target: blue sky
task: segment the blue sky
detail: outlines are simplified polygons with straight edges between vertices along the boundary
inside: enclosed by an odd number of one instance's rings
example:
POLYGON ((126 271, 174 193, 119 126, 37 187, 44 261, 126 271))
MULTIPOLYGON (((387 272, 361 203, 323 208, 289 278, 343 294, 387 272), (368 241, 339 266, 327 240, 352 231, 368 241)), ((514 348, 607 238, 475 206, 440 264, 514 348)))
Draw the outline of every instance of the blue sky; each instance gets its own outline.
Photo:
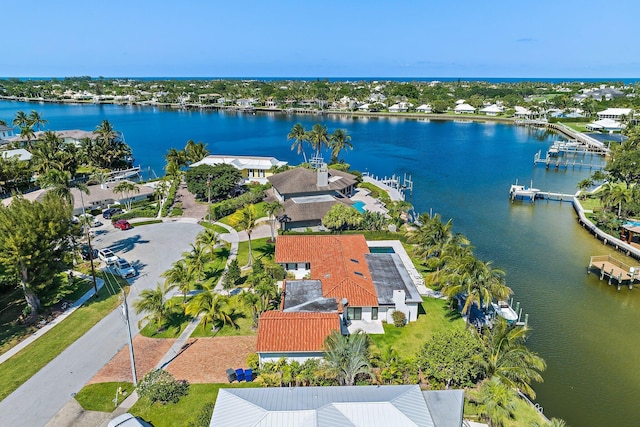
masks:
POLYGON ((4 2, 2 10, 3 53, 0 57, 0 76, 25 77, 101 76, 238 77, 577 77, 631 78, 640 77, 640 26, 636 21, 640 11, 640 3, 635 0, 608 2, 585 0, 404 1, 353 0, 293 1, 218 1, 112 0, 99 2, 34 0, 30 2, 4 2))

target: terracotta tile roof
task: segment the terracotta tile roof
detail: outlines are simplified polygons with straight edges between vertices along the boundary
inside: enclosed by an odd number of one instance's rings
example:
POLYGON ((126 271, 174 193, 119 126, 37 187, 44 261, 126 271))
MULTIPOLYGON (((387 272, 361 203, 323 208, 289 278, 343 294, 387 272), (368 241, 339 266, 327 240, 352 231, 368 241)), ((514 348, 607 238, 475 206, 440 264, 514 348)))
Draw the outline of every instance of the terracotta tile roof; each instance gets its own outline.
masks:
POLYGON ((347 298, 349 305, 359 307, 378 307, 377 295, 365 257, 369 250, 363 235, 315 236, 283 236, 277 237, 275 253, 275 263, 311 263, 310 279, 320 280, 322 284, 323 296, 337 298, 339 302, 343 298, 347 298))
POLYGON ((340 330, 340 319, 338 313, 293 312, 267 311, 260 316, 259 321, 257 344, 257 352, 299 352, 322 351, 325 338, 334 330, 340 330))

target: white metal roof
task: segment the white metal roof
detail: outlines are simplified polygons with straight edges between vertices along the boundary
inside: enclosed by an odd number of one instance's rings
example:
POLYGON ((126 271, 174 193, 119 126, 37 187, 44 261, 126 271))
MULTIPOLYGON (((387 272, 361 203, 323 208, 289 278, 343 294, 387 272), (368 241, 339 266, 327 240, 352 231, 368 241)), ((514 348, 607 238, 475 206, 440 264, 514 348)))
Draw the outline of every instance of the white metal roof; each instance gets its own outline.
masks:
POLYGON ((12 157, 17 156, 18 160, 23 161, 27 161, 31 160, 32 156, 30 152, 25 149, 15 149, 11 150, 8 150, 0 151, 1 154, 2 152, 2 156, 5 160, 12 157))
POLYGON ((238 427, 307 427, 334 426, 338 427, 355 426, 446 427, 459 426, 462 418, 462 406, 458 403, 460 391, 452 391, 450 409, 456 415, 457 423, 435 423, 424 395, 418 385, 404 385, 402 386, 296 387, 288 388, 220 389, 210 424, 211 427, 232 425, 238 427))
POLYGON ((230 164, 239 170, 254 169, 268 170, 275 166, 279 167, 288 164, 284 161, 281 161, 274 157, 239 156, 214 155, 210 155, 190 166, 195 167, 205 164, 209 165, 226 164, 230 164))

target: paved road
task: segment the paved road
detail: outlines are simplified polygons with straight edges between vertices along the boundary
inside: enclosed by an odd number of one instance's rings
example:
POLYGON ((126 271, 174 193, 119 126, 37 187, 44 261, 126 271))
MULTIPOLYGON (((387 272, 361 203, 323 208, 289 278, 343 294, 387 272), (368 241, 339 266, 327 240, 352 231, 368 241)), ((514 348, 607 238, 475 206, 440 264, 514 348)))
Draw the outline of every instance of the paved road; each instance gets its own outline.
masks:
MULTIPOLYGON (((120 312, 117 308, 107 316, 38 373, 0 403, 0 426, 44 426, 67 402, 78 391, 127 343, 126 334, 120 312)), ((100 227, 93 242, 97 248, 109 247, 136 267, 140 273, 135 279, 131 279, 132 286, 129 301, 134 300, 142 289, 155 287, 161 273, 170 267, 171 263, 179 259, 182 252, 187 250, 202 227, 196 224, 175 222, 142 226, 125 231, 114 230, 106 226, 100 227)), ((137 334, 137 320, 132 319, 133 333, 137 334)))

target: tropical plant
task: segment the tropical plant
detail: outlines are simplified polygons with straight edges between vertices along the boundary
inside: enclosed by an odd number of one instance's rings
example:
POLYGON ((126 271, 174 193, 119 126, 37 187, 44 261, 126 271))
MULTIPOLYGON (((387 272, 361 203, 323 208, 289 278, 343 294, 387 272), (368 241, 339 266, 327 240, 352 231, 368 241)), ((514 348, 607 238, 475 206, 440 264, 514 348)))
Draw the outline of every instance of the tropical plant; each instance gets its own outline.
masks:
POLYGON ((337 203, 332 206, 322 220, 323 225, 335 232, 340 232, 349 229, 357 228, 361 224, 363 217, 355 208, 341 203, 337 203))
POLYGON ((209 263, 213 258, 213 253, 209 251, 209 249, 198 241, 195 245, 191 243, 191 251, 182 253, 188 267, 194 271, 194 279, 197 281, 201 280, 204 276, 204 269, 207 263, 209 263))
MULTIPOLYGON (((308 139, 311 145, 312 149, 316 151, 316 158, 320 158, 322 150, 329 146, 329 136, 328 131, 326 126, 319 123, 316 123, 308 133, 308 139)), ((319 167, 320 165, 316 163, 316 167, 319 167)))
POLYGON ((487 354, 483 359, 483 367, 486 377, 495 377, 509 387, 515 390, 520 390, 532 398, 537 395, 531 386, 531 381, 543 382, 541 372, 546 369, 546 363, 540 356, 530 350, 525 344, 525 339, 528 331, 527 327, 509 325, 504 319, 497 318, 492 328, 485 330, 482 339, 487 354))
POLYGON ((173 263, 171 268, 163 273, 161 276, 165 278, 168 285, 177 287, 183 294, 183 302, 186 302, 186 294, 192 289, 195 282, 195 270, 189 267, 184 258, 173 263))
POLYGON ((372 372, 369 360, 369 338, 362 330, 350 335, 343 335, 337 330, 333 330, 331 334, 326 338, 324 346, 325 352, 324 358, 328 365, 329 371, 340 385, 353 386, 359 376, 370 378, 372 372))
POLYGON ((160 403, 164 405, 170 403, 177 403, 181 397, 186 396, 189 391, 189 382, 185 380, 175 380, 172 374, 162 369, 155 369, 145 375, 141 382, 138 384, 137 391, 141 397, 148 399, 152 403, 160 403))
POLYGON ((331 163, 337 163, 340 153, 349 149, 353 149, 353 146, 351 142, 351 136, 347 134, 346 130, 342 129, 337 129, 331 134, 328 146, 331 150, 331 163))
POLYGON ((297 149, 297 155, 302 153, 306 162, 306 157, 304 154, 304 144, 309 141, 307 132, 304 128, 301 123, 296 123, 292 128, 289 134, 287 135, 287 139, 294 141, 291 147, 291 150, 297 149))
POLYGON ((248 239, 249 253, 247 267, 251 266, 253 262, 251 235, 256 226, 257 212, 255 205, 249 204, 239 210, 230 217, 229 220, 230 225, 247 233, 248 239))
POLYGON ((271 235, 271 242, 275 242, 275 231, 276 215, 283 210, 283 206, 280 202, 276 200, 277 201, 265 202, 264 207, 264 212, 268 215, 270 227, 271 235))
POLYGON ((219 234, 214 230, 210 228, 206 228, 206 229, 199 233, 196 238, 196 243, 206 247, 212 259, 215 255, 215 249, 221 242, 219 234))
POLYGON ((165 282, 163 283, 158 283, 156 289, 145 289, 141 291, 137 299, 133 303, 133 307, 139 315, 141 313, 147 313, 140 321, 148 320, 153 323, 158 331, 162 329, 171 316, 179 310, 174 300, 168 299, 168 294, 176 286, 170 283, 165 282))
POLYGON ((120 195, 125 197, 125 208, 131 211, 132 199, 133 194, 140 192, 140 188, 134 183, 127 181, 121 181, 113 188, 113 192, 120 195))
POLYGON ((488 420, 491 426, 501 427, 505 425, 506 421, 512 418, 515 410, 518 397, 517 392, 513 389, 507 386, 496 377, 494 377, 489 380, 484 382, 481 386, 478 393, 479 412, 484 418, 488 420))
POLYGON ((209 324, 214 325, 219 322, 221 328, 225 325, 236 327, 237 314, 234 308, 230 305, 230 301, 229 297, 214 293, 210 289, 205 287, 204 291, 193 297, 186 306, 186 314, 196 317, 203 316, 201 321, 204 332, 209 324))
POLYGON ((186 162, 190 164, 198 162, 204 158, 209 155, 209 150, 207 150, 206 145, 202 142, 195 143, 193 140, 189 140, 186 145, 184 150, 186 162))

